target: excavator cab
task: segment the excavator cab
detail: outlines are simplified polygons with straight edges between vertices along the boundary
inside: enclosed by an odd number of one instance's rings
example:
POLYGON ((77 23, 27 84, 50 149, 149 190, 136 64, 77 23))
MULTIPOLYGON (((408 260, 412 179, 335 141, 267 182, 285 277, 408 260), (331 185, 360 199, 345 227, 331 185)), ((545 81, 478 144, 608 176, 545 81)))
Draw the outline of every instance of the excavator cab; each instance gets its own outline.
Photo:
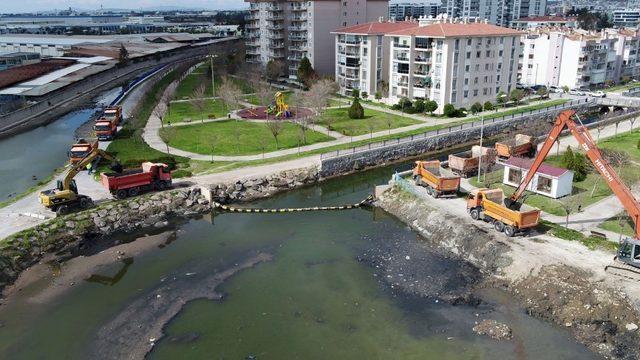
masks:
POLYGON ((628 238, 623 240, 618 251, 617 260, 635 267, 640 268, 640 241, 633 239, 628 238))

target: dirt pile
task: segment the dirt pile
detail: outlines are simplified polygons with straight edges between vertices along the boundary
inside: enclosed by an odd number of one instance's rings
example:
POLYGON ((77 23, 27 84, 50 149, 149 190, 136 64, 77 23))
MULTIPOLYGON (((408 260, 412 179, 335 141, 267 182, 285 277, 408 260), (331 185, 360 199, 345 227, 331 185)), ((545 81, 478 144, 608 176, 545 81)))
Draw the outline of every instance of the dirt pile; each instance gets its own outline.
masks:
POLYGON ((480 322, 480 323, 473 327, 473 331, 479 335, 486 335, 496 340, 500 340, 511 339, 512 335, 512 331, 506 324, 500 323, 495 320, 487 319, 480 322))

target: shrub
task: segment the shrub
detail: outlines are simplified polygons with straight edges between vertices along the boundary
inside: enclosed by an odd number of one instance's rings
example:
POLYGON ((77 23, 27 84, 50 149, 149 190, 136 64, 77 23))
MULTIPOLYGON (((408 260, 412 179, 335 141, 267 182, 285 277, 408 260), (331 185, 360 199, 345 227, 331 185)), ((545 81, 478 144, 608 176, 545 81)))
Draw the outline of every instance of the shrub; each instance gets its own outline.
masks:
POLYGON ((412 108, 412 102, 408 98, 404 97, 400 99, 398 103, 399 107, 400 110, 405 111, 411 108, 412 108))
POLYGON ((467 109, 463 107, 462 107, 458 109, 457 108, 455 117, 465 117, 467 112, 467 109))
POLYGON ((421 113, 425 111, 425 104, 424 100, 420 99, 419 99, 415 101, 413 105, 413 110, 414 108, 415 113, 421 113))
POLYGON ((430 100, 425 102, 425 111, 431 113, 431 114, 435 111, 437 110, 438 106, 437 102, 433 100, 430 100))
POLYGON ((636 146, 638 150, 639 148, 640 150, 640 139, 639 139, 636 146))
POLYGON ((450 104, 445 104, 444 108, 443 109, 443 114, 447 117, 451 118, 453 117, 457 117, 458 115, 454 105, 450 104))
POLYGON ((579 153, 574 153, 569 145, 566 151, 563 155, 561 161, 564 167, 574 172, 574 181, 581 181, 585 180, 588 173, 589 165, 586 158, 583 154, 579 153))
POLYGON ((369 94, 367 92, 363 92, 362 91, 361 96, 363 99, 367 99, 369 94))
POLYGON ((378 100, 382 99, 382 95, 380 91, 376 91, 375 95, 375 99, 378 100))
POLYGON ((172 172, 172 178, 179 178, 190 177, 193 175, 191 171, 186 170, 182 169, 179 169, 172 172))
POLYGON ((495 109, 494 104, 489 101, 488 101, 484 103, 484 110, 487 111, 491 111, 495 109))
POLYGON ((472 114, 474 114, 474 115, 480 112, 482 112, 483 108, 482 104, 478 102, 477 102, 473 104, 470 109, 472 114))
POLYGON ((351 105, 348 110, 348 115, 350 119, 363 119, 364 117, 364 110, 362 106, 359 101, 359 98, 355 97, 353 100, 351 105))

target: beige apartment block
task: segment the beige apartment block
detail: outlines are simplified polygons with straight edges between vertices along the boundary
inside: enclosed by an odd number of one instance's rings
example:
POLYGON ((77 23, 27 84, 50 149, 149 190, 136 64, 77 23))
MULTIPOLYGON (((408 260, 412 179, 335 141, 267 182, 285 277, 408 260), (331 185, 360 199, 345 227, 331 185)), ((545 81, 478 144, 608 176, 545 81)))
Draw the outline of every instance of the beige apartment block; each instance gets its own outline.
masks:
POLYGON ((388 0, 340 0, 286 1, 271 1, 249 0, 250 6, 247 18, 246 31, 247 61, 265 65, 271 60, 281 60, 287 64, 290 78, 295 79, 297 69, 301 59, 306 56, 318 74, 323 75, 333 75, 335 71, 335 56, 334 35, 330 33, 335 29, 369 22, 387 14, 388 8, 388 0))

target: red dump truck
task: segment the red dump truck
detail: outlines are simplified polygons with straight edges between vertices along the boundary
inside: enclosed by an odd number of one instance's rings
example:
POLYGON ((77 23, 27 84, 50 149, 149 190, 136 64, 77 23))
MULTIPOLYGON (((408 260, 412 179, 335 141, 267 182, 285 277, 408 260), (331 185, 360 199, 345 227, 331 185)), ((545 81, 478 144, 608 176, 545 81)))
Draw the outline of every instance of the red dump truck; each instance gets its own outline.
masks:
POLYGON ((477 174, 479 166, 489 166, 495 164, 495 156, 496 152, 494 148, 485 147, 481 147, 477 145, 474 145, 471 150, 454 154, 450 154, 448 158, 448 164, 453 173, 466 178, 475 174, 477 174))
POLYGON ((117 122, 114 120, 109 120, 104 118, 100 118, 95 122, 93 127, 96 137, 99 141, 107 141, 112 140, 115 136, 117 132, 117 122))
POLYGON ((453 174, 450 170, 442 168, 439 160, 434 160, 432 161, 416 161, 416 166, 413 171, 413 177, 417 185, 426 187, 428 192, 431 196, 438 197, 442 195, 456 195, 460 186, 460 177, 453 174))
POLYGON ((513 156, 520 157, 531 156, 535 155, 536 150, 531 136, 521 134, 517 134, 514 139, 506 140, 508 141, 497 142, 495 145, 496 152, 498 157, 505 159, 507 159, 513 156))
POLYGON ((116 126, 119 125, 122 120, 122 110, 121 106, 112 106, 110 107, 106 107, 104 111, 103 110, 102 118, 106 119, 107 120, 115 122, 116 126))
POLYGON ((121 199, 131 196, 135 196, 144 191, 157 190, 163 190, 172 186, 172 176, 170 171, 168 165, 161 163, 144 162, 140 168, 126 170, 120 173, 101 173, 101 181, 104 187, 108 189, 116 198, 121 199))

